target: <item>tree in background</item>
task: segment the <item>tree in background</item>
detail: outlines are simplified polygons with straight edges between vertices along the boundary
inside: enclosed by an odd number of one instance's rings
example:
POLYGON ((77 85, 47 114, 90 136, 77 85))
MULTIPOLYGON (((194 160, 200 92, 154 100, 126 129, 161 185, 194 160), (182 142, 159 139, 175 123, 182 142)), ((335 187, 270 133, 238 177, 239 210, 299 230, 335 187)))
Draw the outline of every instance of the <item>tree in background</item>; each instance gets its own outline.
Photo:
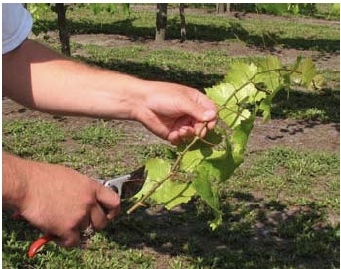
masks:
MULTIPOLYGON (((93 11, 95 15, 101 16, 101 12, 109 12, 110 14, 114 14, 120 9, 129 14, 130 14, 130 7, 129 3, 118 4, 114 3, 99 3, 77 4, 71 4, 59 3, 55 4, 35 3, 24 4, 33 16, 35 23, 33 30, 36 35, 42 32, 46 32, 49 30, 45 24, 39 20, 41 15, 51 10, 57 14, 57 24, 61 46, 61 50, 63 54, 70 56, 70 34, 67 23, 67 11, 77 6, 87 6, 93 11)), ((279 3, 274 4, 264 3, 253 4, 249 3, 219 3, 215 4, 201 4, 200 7, 216 7, 217 14, 222 13, 229 15, 231 14, 240 19, 247 12, 255 12, 272 14, 276 15, 291 14, 301 14, 311 16, 316 13, 316 4, 301 3, 297 4, 279 3)), ((167 13, 168 3, 158 3, 157 6, 156 20, 155 41, 158 42, 166 40, 167 28, 167 13)), ((186 4, 180 2, 179 6, 180 22, 180 39, 182 43, 186 40, 185 13, 185 8, 186 4)), ((335 14, 339 16, 340 8, 340 4, 333 4, 328 16, 329 17, 335 14)))
POLYGON ((158 3, 157 5, 156 24, 156 28, 155 41, 160 42, 160 41, 164 41, 166 38, 167 19, 167 10, 168 4, 166 3, 158 3))
POLYGON ((228 3, 217 3, 216 6, 216 10, 217 14, 229 13, 230 11, 230 4, 228 3))
POLYGON ((185 19, 185 13, 184 8, 185 10, 185 5, 184 3, 180 3, 179 5, 180 21, 180 28, 181 42, 185 41, 186 39, 186 31, 185 24, 186 26, 185 19))
MULTIPOLYGON (((51 29, 47 29, 45 25, 39 23, 39 20, 42 14, 50 9, 57 14, 57 24, 61 46, 61 51, 64 55, 69 56, 71 55, 70 42, 70 32, 67 26, 67 18, 66 13, 68 9, 76 6, 77 5, 85 5, 83 4, 69 4, 63 3, 49 4, 41 3, 37 4, 31 3, 24 5, 29 11, 32 15, 36 26, 33 30, 36 35, 42 32, 46 32, 51 29)), ((114 3, 102 4, 90 3, 92 4, 87 4, 91 8, 95 15, 99 14, 101 12, 108 12, 112 14, 118 11, 118 5, 123 9, 123 12, 129 13, 129 3, 118 4, 114 3)))
POLYGON ((64 55, 69 56, 71 55, 70 44, 70 34, 67 28, 66 12, 68 6, 63 3, 56 3, 53 9, 57 14, 57 17, 59 34, 59 38, 61 42, 61 51, 64 55))
MULTIPOLYGON (((167 13, 168 5, 167 3, 163 3, 161 4, 157 4, 156 28, 155 41, 159 42, 162 41, 166 40, 167 19, 167 13)), ((186 31, 185 8, 185 4, 180 2, 179 6, 180 24, 180 39, 183 43, 186 39, 186 31)))
POLYGON ((31 3, 24 5, 28 10, 31 14, 36 25, 33 29, 33 34, 37 35, 42 32, 46 32, 50 29, 47 29, 44 25, 39 23, 39 20, 42 14, 50 9, 57 14, 57 24, 61 46, 61 51, 64 55, 69 56, 71 55, 70 44, 70 35, 69 31, 67 27, 67 23, 66 12, 69 6, 73 4, 66 4, 62 3, 50 4, 41 3, 37 4, 31 3))

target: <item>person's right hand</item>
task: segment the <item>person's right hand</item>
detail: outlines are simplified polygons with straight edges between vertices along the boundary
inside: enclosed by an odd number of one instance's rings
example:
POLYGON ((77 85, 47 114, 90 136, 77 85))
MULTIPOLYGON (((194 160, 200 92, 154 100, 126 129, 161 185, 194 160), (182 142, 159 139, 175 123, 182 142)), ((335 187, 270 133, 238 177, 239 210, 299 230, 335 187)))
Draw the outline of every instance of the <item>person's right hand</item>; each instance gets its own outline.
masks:
POLYGON ((118 215, 120 207, 120 198, 116 193, 91 179, 73 170, 60 165, 54 165, 36 162, 26 161, 28 166, 26 171, 25 193, 24 198, 21 203, 18 213, 32 224, 44 232, 54 236, 54 241, 61 246, 68 247, 76 246, 80 241, 80 235, 90 224, 96 230, 104 228, 109 220, 118 215))

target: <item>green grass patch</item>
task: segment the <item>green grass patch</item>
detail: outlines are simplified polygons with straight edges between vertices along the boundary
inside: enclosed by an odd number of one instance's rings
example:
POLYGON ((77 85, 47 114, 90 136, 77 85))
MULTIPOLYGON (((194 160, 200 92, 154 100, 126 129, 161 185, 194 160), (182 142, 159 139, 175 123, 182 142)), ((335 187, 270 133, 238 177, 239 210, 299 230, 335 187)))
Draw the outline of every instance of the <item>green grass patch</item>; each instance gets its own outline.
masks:
POLYGON ((105 147, 106 146, 114 146, 116 145, 118 141, 123 139, 121 133, 118 131, 112 128, 106 127, 106 125, 104 121, 100 121, 95 124, 90 124, 86 126, 75 132, 72 136, 72 138, 82 144, 105 147))
POLYGON ((231 180, 231 185, 239 190, 263 193, 269 199, 275 201, 285 201, 290 204, 302 205, 309 204, 316 204, 322 207, 327 207, 338 215, 339 211, 339 199, 338 195, 339 191, 339 166, 340 160, 338 155, 322 152, 303 152, 281 147, 264 152, 264 153, 256 157, 251 167, 247 169, 241 169, 236 176, 237 180, 231 180))
MULTIPOLYGON (((68 249, 59 248, 53 243, 48 244, 35 259, 27 259, 26 252, 29 244, 41 234, 24 221, 13 220, 7 212, 3 213, 3 268, 47 268, 80 268, 204 268, 337 268, 339 256, 339 226, 338 222, 339 208, 339 155, 323 152, 306 152, 281 147, 247 155, 247 167, 240 167, 230 180, 219 186, 222 195, 224 216, 222 227, 212 232, 206 223, 213 217, 207 207, 199 201, 194 201, 174 211, 166 212, 153 206, 147 210, 140 210, 129 216, 123 213, 128 204, 123 204, 123 212, 119 218, 89 240, 84 248, 68 249)), ((128 140, 120 147, 121 139, 127 135, 119 129, 114 131, 114 125, 99 121, 81 128, 52 121, 38 120, 21 120, 9 121, 3 120, 3 148, 30 158, 43 160, 50 156, 49 161, 65 164, 92 175, 112 176, 136 167, 151 157, 174 158, 174 151, 167 145, 158 144, 152 145, 136 144, 130 144, 128 140), (61 151, 47 154, 45 148, 39 145, 52 140, 61 151), (25 140, 25 144, 16 144, 25 140), (30 155, 25 149, 30 148, 30 155)))
POLYGON ((3 143, 3 149, 12 152, 21 156, 29 157, 35 159, 44 159, 52 162, 51 156, 60 154, 62 150, 60 143, 65 140, 65 133, 56 124, 42 120, 12 120, 10 121, 3 121, 3 134, 5 143, 3 143))

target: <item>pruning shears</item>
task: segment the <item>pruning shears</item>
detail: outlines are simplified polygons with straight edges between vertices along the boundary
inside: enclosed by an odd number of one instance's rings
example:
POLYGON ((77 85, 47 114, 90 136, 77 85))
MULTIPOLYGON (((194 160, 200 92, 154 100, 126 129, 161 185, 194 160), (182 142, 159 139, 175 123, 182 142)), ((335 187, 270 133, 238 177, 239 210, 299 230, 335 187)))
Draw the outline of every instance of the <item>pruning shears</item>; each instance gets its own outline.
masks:
MULTIPOLYGON (((132 173, 113 178, 109 179, 93 179, 100 183, 104 186, 116 192, 122 199, 131 197, 135 195, 141 188, 145 179, 144 168, 145 167, 141 167, 133 172, 132 173), (126 188, 125 183, 129 183, 126 188)), ((31 244, 29 248, 28 253, 29 258, 33 258, 43 246, 54 239, 54 236, 51 234, 46 234, 36 240, 31 244)))

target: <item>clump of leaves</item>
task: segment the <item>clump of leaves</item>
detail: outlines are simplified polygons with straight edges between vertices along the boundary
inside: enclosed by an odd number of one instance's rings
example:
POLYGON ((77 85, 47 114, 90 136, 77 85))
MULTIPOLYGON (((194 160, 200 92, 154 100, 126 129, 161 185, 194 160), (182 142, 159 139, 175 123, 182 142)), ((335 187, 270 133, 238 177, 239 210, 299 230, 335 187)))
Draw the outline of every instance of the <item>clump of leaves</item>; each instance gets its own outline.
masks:
POLYGON ((219 185, 229 179, 237 168, 243 163, 248 140, 253 129, 255 117, 260 114, 266 122, 270 118, 271 102, 280 89, 289 90, 292 84, 298 84, 308 87, 314 86, 314 80, 317 76, 312 60, 298 58, 295 64, 289 67, 284 67, 277 57, 269 57, 259 59, 249 59, 248 61, 238 60, 232 62, 227 74, 221 83, 210 88, 206 89, 207 96, 217 104, 219 119, 222 123, 222 128, 220 125, 212 131, 203 139, 196 137, 189 143, 178 148, 178 155, 174 162, 159 158, 149 159, 146 164, 147 178, 142 190, 134 197, 138 201, 127 211, 130 213, 140 206, 142 206, 147 199, 151 199, 157 203, 163 204, 168 210, 179 204, 188 202, 195 196, 199 196, 212 210, 215 217, 210 222, 210 227, 215 230, 222 222, 222 214, 219 196, 219 185))

